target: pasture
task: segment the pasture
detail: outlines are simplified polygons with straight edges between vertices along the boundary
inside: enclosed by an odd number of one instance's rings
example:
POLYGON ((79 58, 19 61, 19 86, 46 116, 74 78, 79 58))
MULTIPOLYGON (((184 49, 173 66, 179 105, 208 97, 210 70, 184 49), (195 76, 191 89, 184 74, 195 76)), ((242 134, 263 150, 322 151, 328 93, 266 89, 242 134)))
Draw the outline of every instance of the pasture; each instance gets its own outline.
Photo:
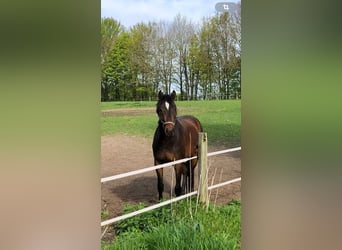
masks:
MULTIPOLYGON (((125 220, 110 228, 102 243, 102 249, 240 249, 240 224, 241 204, 233 200, 240 200, 240 183, 220 189, 218 193, 212 192, 211 205, 208 213, 196 208, 196 204, 186 201, 164 207, 160 209, 125 220), (115 244, 110 243, 115 237, 115 244)), ((122 173, 132 170, 153 165, 153 160, 151 147, 153 134, 157 126, 158 118, 155 111, 156 102, 109 102, 101 104, 101 177, 122 173)), ((201 121, 204 131, 208 133, 209 143, 209 152, 240 145, 241 107, 241 102, 236 100, 223 101, 190 101, 176 102, 178 110, 178 115, 194 115, 201 121)), ((102 186, 102 219, 108 219, 123 213, 138 209, 141 204, 148 206, 158 202, 156 185, 157 181, 155 171, 140 176, 132 177, 108 183, 102 186)), ((240 161, 240 153, 215 157, 209 161, 213 167, 209 173, 209 180, 215 183, 232 179, 241 176, 240 161), (217 165, 218 167, 216 176, 212 173, 217 165)), ((172 168, 165 170, 166 193, 171 191, 172 168)), ((166 198, 170 198, 170 194, 166 198)))
MULTIPOLYGON (((221 100, 219 101, 176 101, 178 112, 178 116, 190 114, 197 117, 201 121, 204 131, 208 133, 209 144, 226 146, 231 147, 240 145, 241 110, 241 100, 221 100)), ((118 134, 140 135, 152 139, 157 124, 158 118, 155 112, 155 108, 156 102, 109 102, 101 104, 102 115, 101 120, 101 135, 118 134)))

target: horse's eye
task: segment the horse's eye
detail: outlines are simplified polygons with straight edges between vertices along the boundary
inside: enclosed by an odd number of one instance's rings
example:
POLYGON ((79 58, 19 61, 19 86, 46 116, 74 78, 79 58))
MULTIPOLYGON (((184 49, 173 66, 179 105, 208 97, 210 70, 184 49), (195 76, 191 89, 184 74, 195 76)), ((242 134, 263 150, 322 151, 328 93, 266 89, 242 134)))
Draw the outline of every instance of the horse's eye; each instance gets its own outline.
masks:
POLYGON ((160 107, 158 110, 158 113, 162 113, 162 109, 160 107))

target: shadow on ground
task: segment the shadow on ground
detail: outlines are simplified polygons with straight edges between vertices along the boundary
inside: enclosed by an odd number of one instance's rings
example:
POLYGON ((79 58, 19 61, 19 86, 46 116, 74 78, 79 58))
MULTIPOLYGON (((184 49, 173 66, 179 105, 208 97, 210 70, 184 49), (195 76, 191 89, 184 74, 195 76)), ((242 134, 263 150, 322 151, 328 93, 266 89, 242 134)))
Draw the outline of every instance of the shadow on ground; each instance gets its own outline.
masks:
MULTIPOLYGON (((140 176, 142 177, 131 178, 128 182, 112 187, 110 190, 115 194, 123 201, 135 202, 138 200, 145 203, 154 203, 158 201, 157 177, 140 176)), ((170 190, 170 184, 164 180, 164 196, 169 196, 170 190)))

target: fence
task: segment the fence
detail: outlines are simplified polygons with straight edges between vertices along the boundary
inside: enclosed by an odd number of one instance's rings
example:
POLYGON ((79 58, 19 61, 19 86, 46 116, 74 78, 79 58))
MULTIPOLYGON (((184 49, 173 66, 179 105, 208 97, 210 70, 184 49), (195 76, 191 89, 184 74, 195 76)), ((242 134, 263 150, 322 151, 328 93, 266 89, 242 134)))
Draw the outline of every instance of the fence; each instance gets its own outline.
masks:
MULTIPOLYGON (((207 140, 206 133, 199 133, 199 159, 198 168, 199 174, 198 191, 194 191, 178 197, 144 208, 128 214, 123 215, 101 222, 101 227, 114 223, 118 221, 132 217, 142 213, 150 211, 155 209, 169 204, 189 197, 195 195, 199 193, 201 203, 208 203, 208 190, 214 189, 220 187, 241 181, 241 177, 228 181, 224 182, 208 187, 207 172, 207 157, 241 150, 241 147, 238 147, 219 151, 207 153, 207 140)), ((167 163, 149 167, 129 172, 108 177, 101 178, 101 183, 103 183, 127 177, 140 174, 158 169, 172 166, 176 164, 182 163, 197 158, 197 156, 194 157, 186 158, 167 163)))

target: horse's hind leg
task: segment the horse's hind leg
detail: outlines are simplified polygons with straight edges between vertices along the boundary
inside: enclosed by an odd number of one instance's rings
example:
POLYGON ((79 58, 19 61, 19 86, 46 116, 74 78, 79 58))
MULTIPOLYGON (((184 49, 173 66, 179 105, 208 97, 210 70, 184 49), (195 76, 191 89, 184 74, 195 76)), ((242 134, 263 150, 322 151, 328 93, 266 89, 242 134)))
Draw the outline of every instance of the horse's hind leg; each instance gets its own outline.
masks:
POLYGON ((182 170, 182 164, 177 164, 177 166, 176 164, 174 168, 175 170, 176 179, 175 192, 176 196, 180 196, 182 193, 181 179, 183 171, 182 170))
POLYGON ((191 164, 189 164, 190 174, 190 178, 191 192, 194 191, 194 171, 197 164, 197 159, 193 159, 195 160, 192 160, 191 164))
MULTIPOLYGON (((157 186, 159 194, 159 199, 160 201, 163 197, 164 186, 163 181, 163 170, 161 167, 160 169, 156 169, 157 177, 158 177, 158 181, 157 186)), ((157 165, 158 165, 158 163, 154 164, 157 165)))
POLYGON ((193 169, 191 161, 187 162, 185 167, 186 167, 184 175, 184 179, 183 183, 184 187, 186 193, 190 193, 190 192, 194 191, 194 169, 193 169))

